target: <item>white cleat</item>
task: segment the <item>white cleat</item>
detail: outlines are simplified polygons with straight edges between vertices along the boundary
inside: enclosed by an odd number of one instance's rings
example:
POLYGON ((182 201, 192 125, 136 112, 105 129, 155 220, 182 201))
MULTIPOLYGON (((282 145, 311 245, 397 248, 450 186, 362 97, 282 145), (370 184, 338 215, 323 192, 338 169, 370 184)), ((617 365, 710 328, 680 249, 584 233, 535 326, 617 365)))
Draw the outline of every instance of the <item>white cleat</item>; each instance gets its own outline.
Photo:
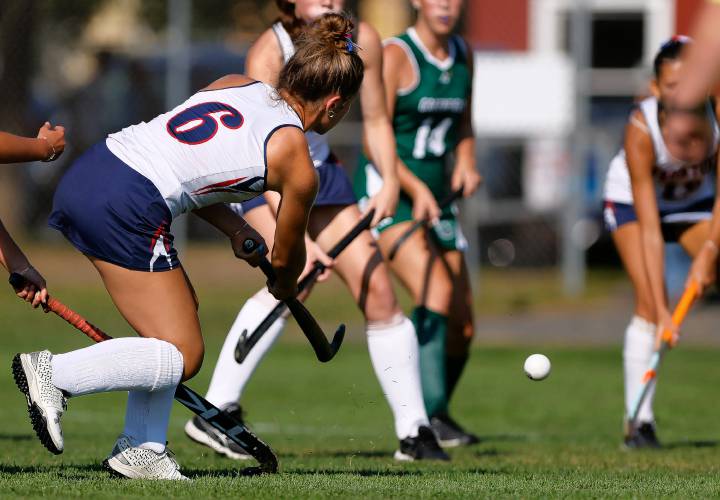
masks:
POLYGON ((103 464, 111 473, 125 478, 134 479, 163 480, 190 480, 180 472, 179 465, 172 455, 168 450, 160 453, 147 449, 133 446, 129 438, 125 435, 120 435, 109 457, 104 460, 103 464))
POLYGON ((34 429, 42 444, 53 454, 62 454, 64 447, 64 442, 60 420, 67 407, 67 400, 61 391, 52 384, 52 355, 48 350, 42 351, 15 355, 12 364, 12 370, 16 384, 26 397, 29 415, 34 429))

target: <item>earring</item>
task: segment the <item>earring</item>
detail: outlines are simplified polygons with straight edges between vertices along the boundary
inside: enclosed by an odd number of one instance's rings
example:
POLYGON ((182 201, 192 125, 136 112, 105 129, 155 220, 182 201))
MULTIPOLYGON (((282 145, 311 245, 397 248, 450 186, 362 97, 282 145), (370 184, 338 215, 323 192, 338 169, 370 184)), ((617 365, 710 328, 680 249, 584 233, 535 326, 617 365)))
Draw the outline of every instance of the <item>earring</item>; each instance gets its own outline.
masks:
POLYGON ((335 112, 332 110, 328 110, 328 116, 331 120, 332 119, 335 117, 335 112))

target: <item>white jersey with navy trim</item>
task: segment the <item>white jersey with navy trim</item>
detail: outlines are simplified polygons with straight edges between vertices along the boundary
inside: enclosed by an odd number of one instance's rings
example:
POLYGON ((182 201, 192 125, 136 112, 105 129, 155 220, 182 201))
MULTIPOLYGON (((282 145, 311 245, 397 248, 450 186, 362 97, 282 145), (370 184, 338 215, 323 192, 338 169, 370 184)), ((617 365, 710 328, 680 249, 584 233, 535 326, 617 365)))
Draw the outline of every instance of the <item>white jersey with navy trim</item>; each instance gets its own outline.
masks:
MULTIPOLYGON (((317 167, 326 161, 330 155, 331 151, 326 136, 311 131, 305 133, 311 158, 315 167, 317 167)), ((289 34, 280 21, 271 26, 281 48, 284 63, 288 62, 295 52, 295 47, 289 34)))
MULTIPOLYGON (((708 118, 712 126, 713 139, 707 156, 700 164, 691 165, 673 158, 665 144, 658 120, 658 101, 654 96, 644 99, 638 106, 643 114, 652 140, 655 157, 655 164, 653 170, 653 177, 655 181, 656 195, 660 212, 665 213, 681 210, 699 201, 715 198, 715 173, 718 148, 720 141, 720 130, 712 105, 708 101, 707 108, 708 118)), ((610 164, 605 184, 604 199, 616 203, 633 204, 631 182, 624 149, 613 158, 610 164)))
POLYGON ((131 126, 108 136, 106 143, 111 152, 132 168, 153 182, 169 207, 173 217, 197 208, 224 202, 241 202, 258 196, 265 188, 267 142, 276 129, 289 126, 303 128, 300 118, 286 102, 279 98, 275 89, 261 82, 255 82, 243 86, 200 91, 172 110, 146 122, 131 126))

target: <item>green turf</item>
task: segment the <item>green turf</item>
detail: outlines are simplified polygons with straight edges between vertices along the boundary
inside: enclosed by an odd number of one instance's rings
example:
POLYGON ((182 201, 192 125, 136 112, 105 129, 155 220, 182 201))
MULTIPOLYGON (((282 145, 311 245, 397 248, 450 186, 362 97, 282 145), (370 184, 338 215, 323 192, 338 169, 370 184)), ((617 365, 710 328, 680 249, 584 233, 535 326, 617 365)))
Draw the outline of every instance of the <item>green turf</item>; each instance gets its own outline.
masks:
MULTIPOLYGON (((188 485, 112 480, 98 467, 121 428, 124 411, 124 394, 95 395, 71 400, 64 421, 66 452, 58 458, 47 453, 35 438, 27 418, 24 401, 11 380, 9 365, 13 353, 46 347, 56 351, 87 345, 87 340, 52 315, 42 315, 3 295, 0 306, 0 496, 182 497, 251 498, 388 497, 720 497, 720 433, 717 416, 718 350, 679 349, 670 355, 661 375, 663 382, 657 402, 661 438, 669 445, 664 451, 635 453, 620 452, 621 410, 620 349, 492 348, 477 346, 452 407, 458 419, 483 437, 480 446, 452 451, 452 464, 396 464, 390 458, 396 444, 389 412, 370 367, 364 344, 358 340, 357 327, 337 358, 326 366, 315 361, 309 348, 290 332, 259 370, 245 397, 251 425, 280 455, 281 474, 247 479, 236 475, 236 463, 220 458, 187 441, 181 429, 190 413, 180 405, 174 406, 169 440, 185 472, 195 480, 188 485), (539 349, 553 360, 553 374, 544 382, 530 382, 520 371, 524 357, 539 349)), ((206 366, 191 386, 203 392, 225 328, 233 319, 233 304, 242 300, 228 291, 199 287, 208 353, 206 366)), ((128 335, 128 330, 101 292, 60 289, 56 294, 115 335, 128 335)))

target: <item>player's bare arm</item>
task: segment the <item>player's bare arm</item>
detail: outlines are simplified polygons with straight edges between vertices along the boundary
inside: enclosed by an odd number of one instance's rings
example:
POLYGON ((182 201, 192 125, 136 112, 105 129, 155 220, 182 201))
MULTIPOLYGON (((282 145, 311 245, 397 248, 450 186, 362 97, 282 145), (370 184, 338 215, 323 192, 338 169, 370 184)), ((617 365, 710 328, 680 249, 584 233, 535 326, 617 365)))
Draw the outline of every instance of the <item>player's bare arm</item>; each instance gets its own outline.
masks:
MULTIPOLYGON (((409 88, 417 83, 418 75, 416 75, 413 67, 404 50, 398 45, 394 43, 388 43, 383 50, 383 79, 389 120, 392 122, 398 91, 409 88)), ((441 214, 438 204, 429 188, 406 166, 398 156, 396 165, 399 183, 401 188, 413 201, 413 219, 418 220, 427 220, 435 223, 441 214)))
MULTIPOLYGON (((454 191, 462 187, 464 197, 469 197, 475 192, 482 181, 482 178, 477 169, 475 157, 475 138, 472 125, 472 85, 471 89, 466 98, 466 108, 461 120, 459 132, 459 140, 455 150, 455 164, 453 172, 451 186, 454 191)), ((472 84, 474 78, 474 68, 473 53, 470 47, 464 39, 462 42, 465 46, 471 83, 472 84)))
POLYGON ((294 127, 286 127, 276 131, 269 140, 267 146, 267 183, 266 188, 280 193, 281 199, 278 207, 275 237, 275 244, 272 250, 272 265, 276 272, 276 282, 269 285, 271 293, 280 300, 295 296, 297 287, 297 282, 306 262, 305 236, 309 216, 318 188, 318 179, 308 152, 307 144, 302 131, 294 127))
POLYGON ((624 144, 631 181, 635 209, 640 227, 644 258, 656 311, 658 328, 675 331, 669 312, 664 285, 664 242, 661 231, 660 219, 655 192, 655 188, 652 176, 652 168, 655 162, 655 157, 650 136, 639 124, 646 124, 641 112, 635 110, 626 128, 624 144))
POLYGON ((63 126, 58 125, 53 127, 48 121, 38 131, 37 137, 33 138, 24 137, 0 131, 0 163, 8 163, 34 161, 52 161, 58 158, 63 152, 65 145, 65 131, 63 126))
POLYGON ((387 112, 386 98, 383 81, 383 57, 381 40, 376 30, 366 23, 360 23, 358 35, 359 54, 363 60, 365 68, 365 74, 360 93, 364 130, 370 155, 383 178, 383 188, 370 201, 366 210, 375 209, 374 225, 384 218, 394 214, 399 196, 399 184, 397 174, 397 160, 395 140, 390 119, 387 112))
POLYGON ((276 37, 272 29, 264 30, 264 32, 252 46, 248 52, 245 66, 247 75, 253 78, 264 82, 273 86, 277 85, 277 78, 283 66, 282 54, 276 37))

